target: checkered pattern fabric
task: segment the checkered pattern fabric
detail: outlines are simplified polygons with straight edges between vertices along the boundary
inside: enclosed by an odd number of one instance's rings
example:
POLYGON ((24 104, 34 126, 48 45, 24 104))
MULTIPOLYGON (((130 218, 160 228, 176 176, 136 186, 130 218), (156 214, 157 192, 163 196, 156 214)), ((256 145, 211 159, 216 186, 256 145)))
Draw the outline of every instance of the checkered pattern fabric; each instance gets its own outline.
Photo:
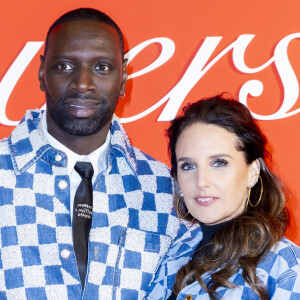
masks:
MULTIPOLYGON (((37 128, 41 113, 37 110, 27 112, 21 123, 17 126, 9 138, 0 142, 0 299, 14 300, 75 299, 109 299, 134 300, 143 298, 171 244, 178 245, 182 243, 183 236, 189 239, 190 233, 187 227, 182 227, 176 239, 179 227, 178 219, 172 209, 172 183, 168 168, 163 164, 146 155, 132 146, 116 118, 113 119, 111 130, 111 143, 108 168, 98 176, 94 186, 94 200, 92 226, 90 234, 87 278, 84 292, 82 292, 73 248, 70 212, 70 199, 69 178, 66 171, 67 161, 66 155, 50 146, 37 128)), ((198 242, 196 241, 186 252, 186 258, 193 251, 198 242)))
MULTIPOLYGON (((257 274, 267 290, 271 300, 300 300, 300 248, 287 239, 283 238, 274 249, 258 264, 257 270, 257 274)), ((177 266, 174 262, 182 259, 182 255, 185 251, 184 245, 174 245, 169 249, 169 254, 166 258, 167 262, 163 263, 154 281, 149 289, 145 299, 152 300, 156 300, 167 299, 171 293, 171 288, 170 281, 173 285, 173 279, 177 271, 177 266)), ((219 299, 236 300, 260 300, 257 295, 244 280, 242 276, 242 268, 229 279, 238 287, 230 289, 220 288, 216 290, 219 294, 219 299)), ((201 287, 198 282, 194 282, 183 289, 178 296, 176 300, 193 299, 210 300, 209 296, 201 287)), ((211 278, 208 273, 202 277, 207 284, 211 278)), ((187 259, 184 256, 183 260, 187 259)))

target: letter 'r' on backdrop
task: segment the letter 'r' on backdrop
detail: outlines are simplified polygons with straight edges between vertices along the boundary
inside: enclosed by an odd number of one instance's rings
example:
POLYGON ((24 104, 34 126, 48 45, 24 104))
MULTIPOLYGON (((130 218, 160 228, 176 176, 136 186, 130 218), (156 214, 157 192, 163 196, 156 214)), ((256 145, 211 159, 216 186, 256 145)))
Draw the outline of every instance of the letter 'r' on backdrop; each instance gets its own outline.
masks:
POLYGON ((92 7, 106 12, 120 25, 125 37, 125 50, 129 63, 128 67, 129 75, 125 98, 119 101, 116 113, 120 117, 134 145, 140 148, 154 157, 169 164, 167 153, 167 143, 164 133, 170 119, 174 118, 186 103, 227 91, 241 102, 248 106, 269 140, 268 148, 272 155, 272 170, 285 181, 290 193, 288 206, 292 214, 292 220, 286 236, 300 245, 300 192, 299 188, 300 144, 299 132, 300 124, 300 107, 299 90, 300 68, 300 1, 262 0, 243 1, 237 0, 224 1, 180 0, 153 0, 149 1, 129 0, 93 1, 63 0, 42 1, 32 0, 30 1, 5 1, 1 3, 0 16, 0 138, 7 137, 24 114, 25 109, 43 107, 45 99, 39 88, 38 78, 39 56, 43 51, 45 37, 48 29, 54 20, 67 11, 80 7, 92 7))

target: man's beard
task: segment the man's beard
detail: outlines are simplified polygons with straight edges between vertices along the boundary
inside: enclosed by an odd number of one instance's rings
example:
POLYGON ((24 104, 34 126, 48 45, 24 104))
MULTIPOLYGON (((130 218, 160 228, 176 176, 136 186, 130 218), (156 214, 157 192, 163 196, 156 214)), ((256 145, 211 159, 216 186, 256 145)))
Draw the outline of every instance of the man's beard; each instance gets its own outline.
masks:
POLYGON ((89 96, 85 96, 77 92, 75 92, 69 95, 61 97, 54 103, 48 91, 45 91, 47 103, 47 111, 50 117, 55 123, 59 127, 65 132, 75 136, 88 136, 96 133, 102 129, 111 119, 114 113, 116 106, 118 97, 115 101, 115 106, 109 107, 108 102, 105 98, 98 98, 89 96), (101 101, 100 105, 100 109, 92 116, 88 118, 76 118, 69 114, 63 102, 67 99, 73 99, 71 98, 90 99, 97 100, 101 101))

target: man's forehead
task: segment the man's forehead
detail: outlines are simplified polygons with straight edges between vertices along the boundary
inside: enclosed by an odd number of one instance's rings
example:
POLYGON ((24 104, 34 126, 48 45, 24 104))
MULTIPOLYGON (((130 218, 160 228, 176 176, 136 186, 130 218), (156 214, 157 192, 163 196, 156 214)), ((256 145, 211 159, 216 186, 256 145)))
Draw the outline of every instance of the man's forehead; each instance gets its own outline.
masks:
POLYGON ((53 29, 49 37, 49 45, 50 49, 52 45, 56 47, 58 42, 62 46, 67 43, 71 43, 84 40, 88 41, 92 41, 94 40, 100 42, 101 40, 108 41, 115 44, 119 49, 121 46, 121 42, 118 33, 115 28, 105 23, 99 21, 87 20, 72 20, 60 24, 53 29))
POLYGON ((100 21, 88 20, 71 20, 73 21, 68 21, 58 25, 51 31, 49 38, 50 40, 57 36, 61 37, 66 35, 70 38, 74 37, 75 38, 81 34, 92 34, 96 36, 104 33, 110 35, 113 39, 117 39, 121 44, 120 38, 116 29, 111 26, 110 25, 100 21))
POLYGON ((102 31, 108 31, 112 33, 110 34, 118 34, 116 29, 110 25, 100 21, 94 20, 71 20, 62 23, 53 28, 49 36, 57 34, 58 32, 62 32, 70 30, 73 30, 73 28, 79 28, 83 30, 90 30, 92 29, 102 31))

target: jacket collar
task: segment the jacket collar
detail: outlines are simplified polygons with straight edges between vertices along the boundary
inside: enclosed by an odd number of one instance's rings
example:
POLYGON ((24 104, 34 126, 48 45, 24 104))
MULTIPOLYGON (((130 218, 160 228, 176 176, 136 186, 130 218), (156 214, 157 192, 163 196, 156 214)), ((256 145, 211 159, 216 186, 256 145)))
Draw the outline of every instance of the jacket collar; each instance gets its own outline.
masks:
MULTIPOLYGON (((9 151, 11 156, 15 173, 18 175, 24 172, 38 160, 42 157, 51 163, 64 167, 67 165, 67 158, 65 154, 52 147, 37 127, 43 112, 37 108, 36 110, 28 110, 23 118, 8 138, 9 151), (62 155, 63 159, 57 163, 54 158, 58 153, 62 155)), ((111 133, 111 150, 118 150, 126 159, 131 168, 136 172, 136 159, 134 149, 130 143, 126 133, 119 122, 117 117, 114 115, 110 131, 111 133)))
POLYGON ((118 117, 114 115, 112 120, 111 129, 110 127, 111 137, 111 150, 118 150, 126 159, 129 165, 130 165, 134 172, 137 172, 137 161, 134 147, 132 146, 126 133, 119 121, 118 117))

